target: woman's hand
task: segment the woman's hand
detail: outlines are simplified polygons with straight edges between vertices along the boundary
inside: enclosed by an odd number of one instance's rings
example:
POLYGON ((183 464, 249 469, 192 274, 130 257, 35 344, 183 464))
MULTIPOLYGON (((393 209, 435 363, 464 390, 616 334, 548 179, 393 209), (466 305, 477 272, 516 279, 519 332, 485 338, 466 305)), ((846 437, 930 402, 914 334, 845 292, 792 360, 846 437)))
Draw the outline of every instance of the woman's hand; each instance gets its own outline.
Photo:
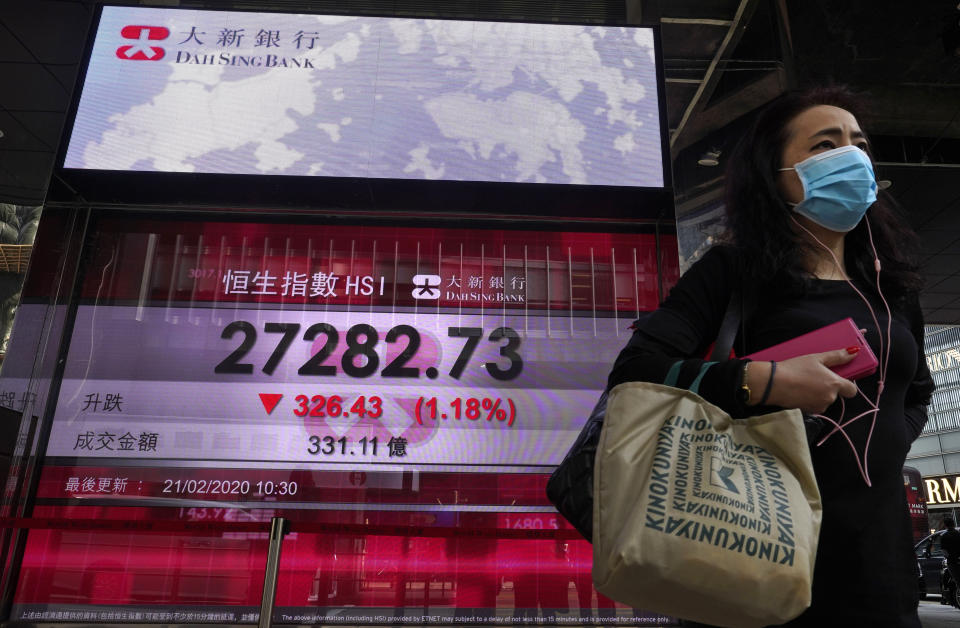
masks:
MULTIPOLYGON (((857 393, 857 387, 853 382, 834 373, 830 368, 848 363, 854 359, 856 352, 849 353, 847 348, 831 351, 800 356, 777 363, 771 391, 767 403, 784 408, 798 408, 806 414, 820 414, 836 401, 837 397, 853 398, 857 393)), ((751 400, 754 404, 759 400, 767 385, 771 368, 770 362, 759 361, 750 363, 747 382, 751 392, 751 400)))

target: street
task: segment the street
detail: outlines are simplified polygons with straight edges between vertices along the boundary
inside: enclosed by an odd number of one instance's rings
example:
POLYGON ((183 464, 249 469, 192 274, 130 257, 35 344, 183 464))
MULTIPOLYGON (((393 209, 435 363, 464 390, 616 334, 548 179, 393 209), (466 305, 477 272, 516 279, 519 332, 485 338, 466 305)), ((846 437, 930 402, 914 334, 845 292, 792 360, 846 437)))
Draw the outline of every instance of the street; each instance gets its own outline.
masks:
POLYGON ((920 602, 919 611, 920 620, 923 628, 935 628, 960 627, 960 610, 952 606, 941 604, 938 598, 930 595, 929 599, 920 602))

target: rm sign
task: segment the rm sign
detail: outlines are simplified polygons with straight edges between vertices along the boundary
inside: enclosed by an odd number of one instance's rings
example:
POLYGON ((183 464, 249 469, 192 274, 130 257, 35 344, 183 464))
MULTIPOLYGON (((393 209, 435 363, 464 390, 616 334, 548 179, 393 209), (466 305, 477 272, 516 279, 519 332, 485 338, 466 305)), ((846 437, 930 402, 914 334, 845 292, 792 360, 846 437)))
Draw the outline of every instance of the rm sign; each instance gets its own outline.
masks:
POLYGON ((926 477, 924 480, 928 505, 960 505, 960 474, 926 477))

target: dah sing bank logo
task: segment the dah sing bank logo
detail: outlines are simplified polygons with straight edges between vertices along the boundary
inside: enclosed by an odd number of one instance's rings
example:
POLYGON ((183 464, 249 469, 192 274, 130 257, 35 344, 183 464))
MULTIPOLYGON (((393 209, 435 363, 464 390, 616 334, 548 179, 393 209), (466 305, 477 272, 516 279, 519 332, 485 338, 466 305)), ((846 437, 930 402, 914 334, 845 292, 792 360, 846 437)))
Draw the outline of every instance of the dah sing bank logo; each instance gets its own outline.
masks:
POLYGON ((415 275, 413 278, 414 287, 412 291, 413 298, 419 300, 423 299, 432 300, 440 299, 441 291, 440 287, 443 280, 441 276, 428 274, 426 275, 415 275))
POLYGON ((484 277, 479 276, 461 277, 453 276, 446 278, 433 274, 418 274, 413 276, 411 294, 415 300, 440 300, 479 303, 525 303, 526 296, 523 290, 527 279, 523 276, 513 276, 508 280, 503 276, 498 275, 486 278, 490 281, 484 281, 484 277))
POLYGON ((121 46, 117 48, 116 55, 119 59, 141 61, 157 61, 165 57, 165 49, 159 46, 150 45, 150 42, 163 40, 170 36, 170 31, 163 26, 127 25, 121 31, 121 35, 124 39, 136 40, 136 43, 121 46))

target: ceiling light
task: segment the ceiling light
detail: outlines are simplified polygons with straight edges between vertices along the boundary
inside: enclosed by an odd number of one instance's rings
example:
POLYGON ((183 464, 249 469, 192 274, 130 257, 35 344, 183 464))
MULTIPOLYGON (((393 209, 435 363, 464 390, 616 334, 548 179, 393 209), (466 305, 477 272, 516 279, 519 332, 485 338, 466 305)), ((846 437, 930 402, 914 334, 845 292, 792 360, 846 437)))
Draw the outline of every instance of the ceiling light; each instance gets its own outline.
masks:
POLYGON ((714 167, 719 165, 719 158, 722 152, 718 149, 712 148, 701 155, 697 163, 702 166, 714 167))

